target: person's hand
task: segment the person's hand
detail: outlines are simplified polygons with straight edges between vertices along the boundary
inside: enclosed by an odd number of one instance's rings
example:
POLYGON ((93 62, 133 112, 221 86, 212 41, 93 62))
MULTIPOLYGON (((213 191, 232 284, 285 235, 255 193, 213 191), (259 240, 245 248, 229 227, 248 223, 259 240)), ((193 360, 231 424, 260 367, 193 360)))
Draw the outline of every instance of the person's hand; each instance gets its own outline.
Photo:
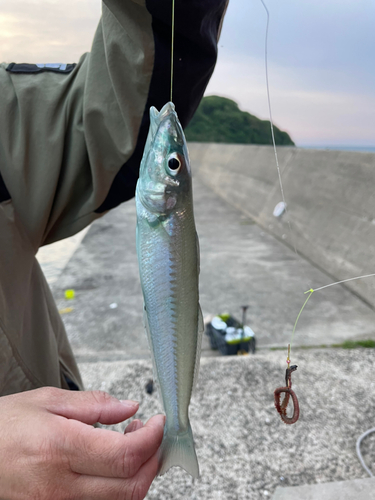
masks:
POLYGON ((45 500, 109 500, 139 500, 144 498, 157 472, 158 465, 156 453, 162 441, 165 417, 161 415, 154 416, 144 426, 138 419, 129 424, 124 434, 92 427, 96 421, 106 425, 122 422, 135 414, 139 404, 131 401, 120 401, 104 392, 74 392, 53 388, 43 388, 0 398, 0 500, 32 499, 45 500))

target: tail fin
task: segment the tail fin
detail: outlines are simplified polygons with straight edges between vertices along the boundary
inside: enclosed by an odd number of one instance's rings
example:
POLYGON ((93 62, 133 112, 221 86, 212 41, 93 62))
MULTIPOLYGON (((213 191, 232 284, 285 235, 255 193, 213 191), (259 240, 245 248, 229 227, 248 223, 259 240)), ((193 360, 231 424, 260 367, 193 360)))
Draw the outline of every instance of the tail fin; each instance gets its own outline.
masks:
POLYGON ((158 475, 162 475, 166 472, 173 466, 180 466, 194 478, 199 478, 199 466, 195 450, 193 436, 191 427, 189 422, 188 430, 183 433, 176 433, 169 430, 167 426, 159 452, 159 468, 158 475))

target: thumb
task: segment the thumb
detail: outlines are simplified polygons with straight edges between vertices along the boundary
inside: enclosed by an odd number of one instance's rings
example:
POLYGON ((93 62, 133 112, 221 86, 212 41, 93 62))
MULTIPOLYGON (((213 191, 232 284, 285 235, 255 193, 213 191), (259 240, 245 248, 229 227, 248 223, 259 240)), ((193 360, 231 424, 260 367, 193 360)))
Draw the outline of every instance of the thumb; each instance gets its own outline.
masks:
POLYGON ((131 400, 121 401, 107 393, 102 391, 70 391, 59 389, 47 388, 53 392, 53 397, 48 398, 45 407, 50 412, 64 417, 68 419, 74 419, 92 425, 98 422, 107 425, 118 423, 123 421, 131 417, 138 411, 139 403, 131 400))

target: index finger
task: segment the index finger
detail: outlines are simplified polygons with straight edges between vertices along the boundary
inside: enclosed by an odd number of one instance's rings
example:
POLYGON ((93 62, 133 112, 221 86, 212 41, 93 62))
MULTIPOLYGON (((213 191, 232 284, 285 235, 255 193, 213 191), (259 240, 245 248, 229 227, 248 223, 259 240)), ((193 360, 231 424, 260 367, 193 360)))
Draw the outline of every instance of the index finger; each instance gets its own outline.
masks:
POLYGON ((65 453, 72 471, 81 474, 113 478, 128 478, 133 477, 144 463, 157 452, 162 440, 165 420, 164 414, 152 417, 142 428, 130 433, 124 434, 103 429, 96 429, 76 421, 69 421, 65 443, 65 453))

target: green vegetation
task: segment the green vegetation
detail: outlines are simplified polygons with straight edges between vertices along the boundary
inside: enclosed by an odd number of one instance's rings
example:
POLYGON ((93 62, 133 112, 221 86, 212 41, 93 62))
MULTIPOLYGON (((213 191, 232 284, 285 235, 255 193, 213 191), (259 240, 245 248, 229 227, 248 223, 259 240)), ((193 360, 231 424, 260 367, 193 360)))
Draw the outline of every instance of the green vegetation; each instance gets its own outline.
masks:
MULTIPOLYGON (((241 111, 236 103, 229 99, 217 96, 209 96, 203 98, 191 122, 184 132, 188 141, 201 142, 235 143, 240 144, 272 144, 272 140, 270 126, 270 122, 266 120, 261 120, 255 116, 247 112, 241 111)), ((277 145, 295 145, 288 134, 274 127, 275 141, 277 145)))
POLYGON ((340 344, 333 344, 332 347, 339 347, 347 349, 358 348, 358 347, 371 348, 375 348, 375 341, 368 339, 370 340, 350 341, 345 341, 344 343, 340 344))

